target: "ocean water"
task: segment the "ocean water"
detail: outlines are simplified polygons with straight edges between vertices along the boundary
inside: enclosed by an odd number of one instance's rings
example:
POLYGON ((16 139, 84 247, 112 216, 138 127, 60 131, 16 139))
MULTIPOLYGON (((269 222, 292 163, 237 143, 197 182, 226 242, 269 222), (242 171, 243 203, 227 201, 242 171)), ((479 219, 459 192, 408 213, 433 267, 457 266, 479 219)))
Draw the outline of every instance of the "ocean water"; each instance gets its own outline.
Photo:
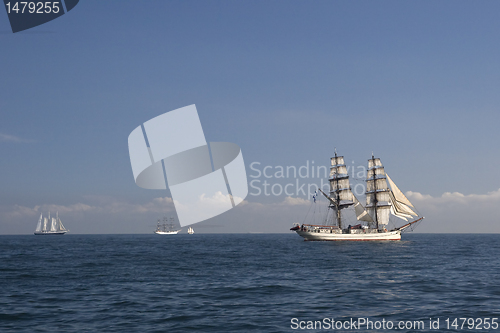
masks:
POLYGON ((445 320, 457 318, 480 318, 482 325, 485 318, 500 318, 500 235, 426 234, 404 234, 401 242, 305 242, 294 233, 286 234, 185 234, 173 236, 139 235, 0 236, 0 332, 295 332, 299 331, 336 332, 386 331, 411 332, 443 332, 500 331, 491 327, 477 326, 447 327, 445 320), (361 318, 374 323, 423 321, 424 327, 395 329, 358 326, 346 328, 345 322, 357 322, 361 318), (343 328, 331 329, 325 323, 342 323, 343 328), (431 320, 439 322, 439 329, 430 330, 431 320), (316 329, 306 328, 316 321, 316 329))

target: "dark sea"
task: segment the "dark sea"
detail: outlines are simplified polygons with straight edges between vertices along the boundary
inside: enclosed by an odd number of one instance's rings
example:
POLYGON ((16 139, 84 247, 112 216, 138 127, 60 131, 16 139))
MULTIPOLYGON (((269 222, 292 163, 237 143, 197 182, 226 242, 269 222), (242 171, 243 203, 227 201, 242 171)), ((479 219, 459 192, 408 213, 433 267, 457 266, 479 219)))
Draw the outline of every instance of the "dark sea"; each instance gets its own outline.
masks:
POLYGON ((500 234, 403 234, 403 240, 392 242, 306 242, 294 233, 286 234, 266 234, 120 235, 0 236, 0 332, 369 332, 500 332, 500 234), (455 318, 466 318, 455 322, 456 327, 451 326, 455 318))

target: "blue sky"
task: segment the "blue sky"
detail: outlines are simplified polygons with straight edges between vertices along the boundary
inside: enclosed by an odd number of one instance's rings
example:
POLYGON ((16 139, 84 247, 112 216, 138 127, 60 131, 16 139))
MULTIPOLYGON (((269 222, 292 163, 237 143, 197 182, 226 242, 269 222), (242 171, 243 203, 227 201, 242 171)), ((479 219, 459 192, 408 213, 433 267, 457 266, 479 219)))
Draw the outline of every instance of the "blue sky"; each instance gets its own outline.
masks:
MULTIPOLYGON (((161 209, 130 215, 127 207, 110 214, 108 202, 121 207, 151 204, 155 198, 170 196, 168 192, 140 190, 134 183, 127 150, 127 136, 136 126, 162 113, 195 103, 208 141, 228 141, 240 145, 247 167, 256 160, 264 165, 304 165, 308 160, 327 165, 335 147, 356 165, 365 165, 372 151, 383 160, 387 170, 403 191, 411 190, 437 199, 421 199, 420 211, 442 227, 459 225, 457 231, 472 232, 468 219, 489 220, 498 204, 495 193, 500 187, 499 121, 500 53, 500 3, 491 1, 190 1, 102 1, 82 0, 70 13, 48 23, 13 35, 5 12, 0 14, 0 233, 31 233, 38 213, 52 207, 66 208, 66 222, 75 233, 124 232, 149 232, 161 209), (484 209, 470 216, 455 212, 465 204, 458 198, 450 208, 431 206, 448 192, 463 194, 466 202, 483 199, 484 209), (78 204, 94 208, 76 210, 78 204)), ((212 225, 233 220, 266 220, 261 227, 278 231, 291 224, 286 214, 280 215, 285 197, 246 197, 250 204, 207 222, 212 225), (250 206, 260 204, 261 214, 250 206)), ((296 206, 298 216, 307 210, 306 204, 296 206)), ((430 222, 420 228, 427 232, 435 230, 430 222)), ((235 232, 246 228, 232 227, 235 232)))

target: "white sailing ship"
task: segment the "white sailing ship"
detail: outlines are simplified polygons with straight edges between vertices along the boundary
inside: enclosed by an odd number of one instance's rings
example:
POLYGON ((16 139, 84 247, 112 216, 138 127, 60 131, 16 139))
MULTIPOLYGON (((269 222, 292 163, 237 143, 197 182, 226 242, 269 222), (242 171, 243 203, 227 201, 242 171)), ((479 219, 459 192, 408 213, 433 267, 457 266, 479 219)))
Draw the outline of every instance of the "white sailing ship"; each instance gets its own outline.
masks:
POLYGON ((187 234, 194 234, 194 229, 191 227, 189 227, 187 232, 189 233, 187 234))
POLYGON ((420 217, 414 212, 415 208, 386 173, 380 159, 373 156, 368 161, 368 168, 366 180, 366 206, 364 207, 352 192, 349 181, 349 177, 343 156, 337 156, 337 152, 331 159, 330 180, 330 196, 319 190, 329 201, 329 211, 333 212, 333 216, 328 225, 296 224, 291 229, 306 240, 311 241, 338 241, 342 240, 359 241, 400 240, 402 232, 412 230, 425 217, 420 217), (354 226, 350 225, 346 227, 343 221, 342 211, 349 207, 353 207, 357 219, 360 223, 354 226), (390 214, 406 221, 404 225, 388 230, 390 214))
POLYGON ((69 231, 64 226, 58 216, 58 211, 56 214, 56 218, 50 216, 50 211, 48 218, 41 215, 38 221, 36 229, 34 233, 36 235, 62 235, 69 231))
POLYGON ((156 228, 155 234, 166 235, 171 235, 178 234, 178 232, 182 230, 181 229, 177 230, 174 230, 174 219, 172 216, 170 219, 170 223, 167 223, 167 219, 165 216, 163 220, 164 224, 160 224, 160 220, 158 220, 157 225, 157 230, 156 228))

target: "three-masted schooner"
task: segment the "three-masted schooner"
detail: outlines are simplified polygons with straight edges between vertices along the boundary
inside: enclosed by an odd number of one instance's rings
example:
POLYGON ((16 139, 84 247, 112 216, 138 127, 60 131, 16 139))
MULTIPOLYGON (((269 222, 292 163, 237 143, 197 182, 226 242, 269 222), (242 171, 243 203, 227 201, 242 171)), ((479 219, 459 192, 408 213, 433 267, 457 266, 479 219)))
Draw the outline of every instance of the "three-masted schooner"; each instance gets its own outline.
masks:
POLYGON ((41 215, 38 221, 36 229, 34 233, 36 235, 62 235, 69 231, 64 226, 58 216, 58 211, 56 214, 56 218, 50 216, 50 211, 48 218, 41 215))
POLYGON ((334 215, 331 225, 325 225, 297 224, 291 229, 301 236, 310 241, 330 241, 345 240, 358 241, 381 240, 400 240, 402 231, 411 229, 424 218, 413 211, 414 207, 411 203, 386 173, 380 159, 373 156, 368 161, 368 167, 366 181, 366 206, 364 207, 352 192, 349 181, 349 177, 343 156, 338 156, 335 150, 335 156, 331 158, 330 179, 330 195, 325 194, 320 188, 319 190, 329 201, 329 209, 333 209, 334 215), (342 210, 349 207, 354 207, 356 217, 360 224, 346 227, 342 222, 342 210), (390 214, 409 222, 401 226, 387 230, 390 214))

